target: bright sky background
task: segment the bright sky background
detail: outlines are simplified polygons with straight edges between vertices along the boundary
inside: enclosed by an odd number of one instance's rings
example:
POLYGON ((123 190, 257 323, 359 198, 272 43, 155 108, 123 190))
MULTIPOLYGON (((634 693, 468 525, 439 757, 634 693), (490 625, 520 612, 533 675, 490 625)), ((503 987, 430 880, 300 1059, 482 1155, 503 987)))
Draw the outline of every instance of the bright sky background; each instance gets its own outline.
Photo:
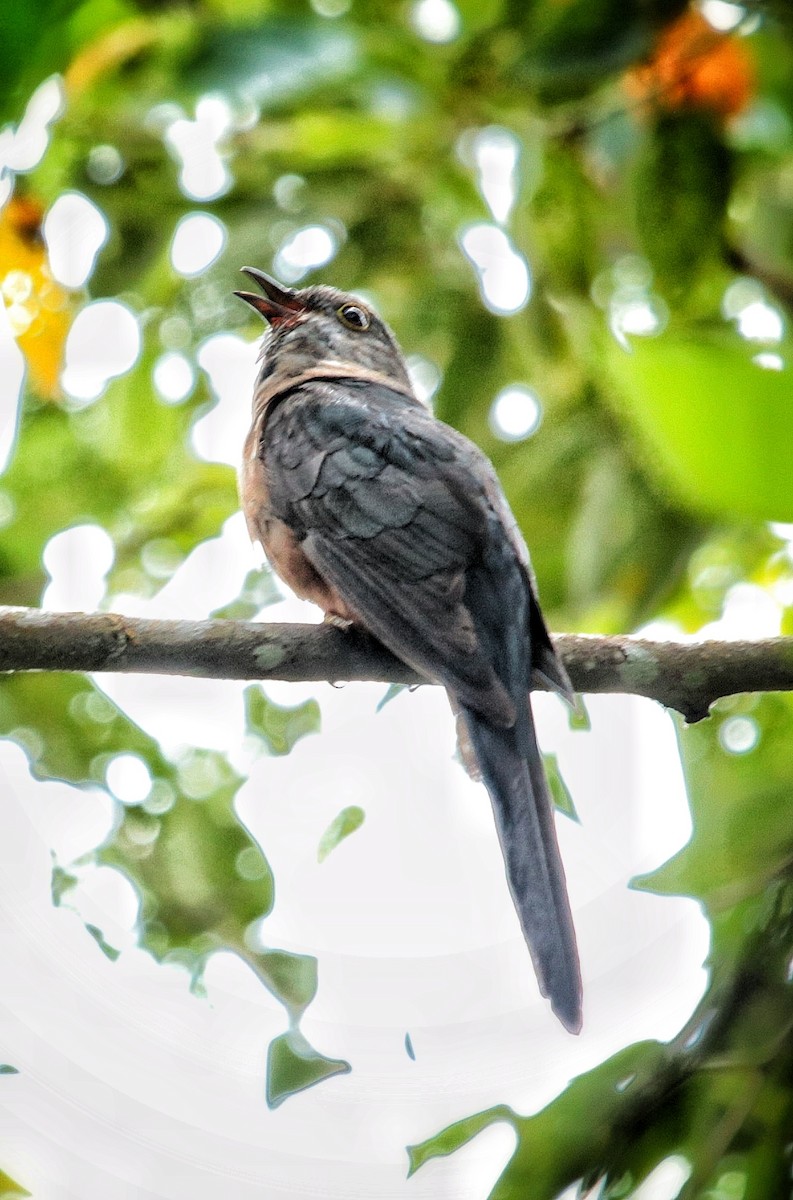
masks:
MULTIPOLYGON (((592 732, 571 732, 563 705, 543 695, 536 702, 542 746, 556 753, 582 822, 558 821, 579 939, 585 987, 585 1029, 577 1040, 565 1033, 540 997, 508 892, 486 793, 455 763, 453 724, 444 694, 433 687, 401 695, 377 715, 383 685, 266 685, 275 701, 320 700, 323 733, 303 739, 287 759, 254 758, 244 739, 241 683, 103 675, 100 686, 171 753, 187 744, 222 748, 249 778, 239 794, 239 814, 263 846, 276 878, 276 904, 261 933, 269 945, 318 956, 320 989, 303 1022, 304 1033, 321 1052, 351 1060, 353 1071, 290 1099, 274 1113, 263 1102, 266 1044, 286 1027, 286 1012, 232 955, 217 955, 206 972, 207 998, 192 997, 184 970, 159 965, 135 946, 136 895, 117 872, 84 865, 72 909, 50 903, 51 857, 66 866, 105 838, 113 815, 108 794, 31 781, 22 749, 0 742, 2 795, 0 1059, 19 1068, 0 1088, 0 1162, 42 1200, 254 1200, 351 1198, 483 1200, 512 1151, 513 1134, 501 1126, 407 1180, 405 1146, 495 1102, 534 1112, 575 1076, 632 1040, 674 1035, 702 993, 709 932, 695 903, 629 891, 627 881, 661 863, 687 840, 690 826, 671 719, 653 703, 618 697, 589 699, 592 732), (318 839, 341 807, 359 803, 367 813, 363 827, 318 865, 318 839), (102 956, 80 916, 123 950, 116 963, 102 956)), ((152 403, 182 403, 204 371, 218 402, 193 430, 194 451, 206 459, 236 463, 248 420, 256 346, 235 334, 217 334, 190 357, 175 330, 153 373, 152 403)), ((514 199, 517 147, 508 130, 482 130, 460 144, 493 218, 460 232, 484 302, 501 314, 516 312, 531 298, 531 270, 505 228, 514 199)), ((205 206, 231 185, 217 146, 230 116, 211 96, 191 114, 161 113, 163 136, 180 166, 181 187, 197 204, 173 229, 173 270, 197 281, 225 246, 225 228, 205 206)), ((113 597, 113 608, 144 616, 199 617, 233 597, 255 560, 239 514, 190 556, 156 598, 113 597)), ((140 354, 139 317, 119 301, 98 299, 83 310, 69 334, 63 385, 70 404, 90 405, 140 354)), ((112 562, 112 543, 94 526, 64 531, 47 547, 45 608, 91 610, 106 603, 104 577, 112 562)), ((83 287, 108 234, 104 215, 85 196, 68 192, 54 203, 44 223, 52 272, 65 286, 83 287)), ((667 312, 640 260, 623 260, 601 283, 600 300, 616 338, 651 334, 663 327, 667 312)), ((11 280, 0 308, 0 458, 10 453, 22 379, 14 322, 24 322, 24 281, 11 280)), ((58 85, 50 80, 34 98, 21 127, 1 144, 10 177, 39 160, 58 109, 58 85)), ((289 237, 274 256, 277 272, 290 283, 327 262, 324 278, 332 282, 337 233, 312 225, 289 237)), ((542 399, 526 381, 515 380, 493 397, 492 428, 509 441, 542 434, 542 399)), ((725 295, 725 316, 762 344, 771 370, 780 317, 762 292, 725 295)), ((775 612, 744 588, 712 635, 774 632, 775 612)), ((460 17, 450 0, 420 0, 413 9, 415 26, 429 41, 453 40, 460 17)), ((681 1163, 670 1160, 644 1186, 641 1200, 663 1200, 680 1186, 681 1163)), ((146 782, 135 762, 124 761, 110 775, 116 794, 130 800, 146 782)), ((265 620, 317 620, 319 614, 287 594, 262 614, 265 620)), ((438 385, 438 367, 418 358, 410 364, 426 396, 438 385)), ((99 146, 94 167, 112 177, 118 150, 99 146)))

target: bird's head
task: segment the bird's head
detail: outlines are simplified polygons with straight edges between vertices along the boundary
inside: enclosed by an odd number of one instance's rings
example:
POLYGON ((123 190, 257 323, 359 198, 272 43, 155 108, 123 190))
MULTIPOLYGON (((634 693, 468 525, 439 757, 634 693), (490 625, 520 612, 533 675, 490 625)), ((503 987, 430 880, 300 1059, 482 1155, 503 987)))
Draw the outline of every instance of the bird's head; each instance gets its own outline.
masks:
POLYGON ((377 372, 410 390, 410 384, 404 359, 393 335, 384 322, 359 298, 326 286, 315 286, 303 289, 288 289, 257 269, 246 266, 242 271, 257 284, 263 294, 240 291, 234 293, 252 306, 271 326, 263 345, 260 379, 279 374, 289 376, 322 364, 347 364, 377 372))

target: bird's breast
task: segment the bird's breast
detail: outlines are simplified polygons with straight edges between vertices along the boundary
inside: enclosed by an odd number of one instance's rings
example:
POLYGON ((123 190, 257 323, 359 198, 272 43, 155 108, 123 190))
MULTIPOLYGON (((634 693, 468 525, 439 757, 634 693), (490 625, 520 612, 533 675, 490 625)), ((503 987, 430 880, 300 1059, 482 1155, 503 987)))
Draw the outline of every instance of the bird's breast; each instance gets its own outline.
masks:
POLYGON ((242 508, 251 540, 261 545, 270 564, 278 576, 300 597, 316 604, 328 615, 337 616, 345 620, 354 620, 354 616, 336 589, 325 582, 305 554, 298 536, 287 524, 273 513, 266 466, 259 452, 259 423, 255 423, 246 442, 243 460, 239 475, 239 489, 242 508))

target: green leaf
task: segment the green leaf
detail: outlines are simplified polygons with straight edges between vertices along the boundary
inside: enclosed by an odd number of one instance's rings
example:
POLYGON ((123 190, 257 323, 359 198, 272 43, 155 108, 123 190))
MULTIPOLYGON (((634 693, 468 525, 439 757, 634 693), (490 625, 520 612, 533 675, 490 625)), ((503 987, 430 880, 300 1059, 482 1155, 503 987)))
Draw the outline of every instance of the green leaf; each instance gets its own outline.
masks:
POLYGON ((543 753, 542 757, 545 771, 554 805, 557 810, 574 821, 580 824, 572 796, 562 776, 558 763, 557 755, 553 753, 543 753))
POLYGON ((96 926, 87 922, 85 927, 88 932, 94 939, 99 947, 108 959, 112 961, 116 961, 120 955, 120 951, 109 944, 105 939, 101 930, 96 926))
POLYGON ((283 106, 350 75, 356 66, 356 45, 349 29, 306 15, 301 18, 289 19, 270 18, 245 28, 223 27, 207 27, 203 44, 185 75, 195 95, 216 90, 231 93, 270 108, 283 106))
POLYGON ((322 1055, 312 1047, 299 1031, 291 1030, 271 1041, 268 1053, 266 1098, 268 1106, 273 1109, 279 1106, 285 1099, 334 1075, 350 1073, 351 1065, 344 1060, 331 1059, 322 1055))
MULTIPOLYGON (((644 448, 646 465, 661 486, 672 490, 680 502, 702 514, 793 522, 793 474, 790 470, 788 448, 793 442, 793 407, 790 403, 790 369, 768 370, 754 360, 759 349, 727 329, 685 334, 670 330, 656 338, 635 338, 626 352, 610 338, 605 346, 608 371, 622 398, 618 411, 631 423, 644 448)), ((787 342, 774 350, 788 358, 793 347, 787 342)))
POLYGON ((0 1169, 0 1197, 3 1200, 7 1197, 21 1196, 26 1197, 32 1194, 17 1183, 5 1172, 0 1169))
POLYGON ((281 596, 274 574, 267 566, 262 568, 249 572, 237 598, 228 604, 214 611, 210 615, 215 619, 251 620, 263 608, 280 600, 281 596))
POLYGON ((772 881, 789 868, 793 845, 793 759, 789 750, 793 741, 793 701, 789 695, 771 694, 720 701, 711 717, 688 728, 677 722, 680 749, 695 829, 688 844, 655 872, 632 881, 635 887, 663 894, 684 894, 703 899, 710 913, 724 912, 749 899, 764 896, 772 881))
POLYGON ((176 768, 159 774, 152 805, 125 809, 118 827, 99 854, 100 861, 122 868, 142 892, 144 903, 143 943, 160 957, 178 950, 191 962, 199 961, 209 950, 226 944, 244 953, 244 932, 250 924, 268 914, 273 904, 273 879, 268 863, 234 811, 234 799, 242 780, 219 753, 195 750, 184 756, 176 768), (251 870, 250 859, 256 857, 258 870, 251 870))
POLYGON ((521 59, 516 73, 519 80, 526 83, 544 102, 556 102, 582 97, 616 72, 624 69, 649 51, 660 28, 686 8, 685 0, 570 0, 562 5, 546 2, 522 7, 531 31, 528 41, 528 50, 521 59))
POLYGON ((27 97, 25 90, 31 91, 47 76, 62 69, 68 61, 68 44, 64 37, 70 16, 79 6, 80 0, 15 0, 0 6, 0 121, 10 118, 18 121, 27 97))
MULTIPOLYGON (((596 243, 598 229, 599 201, 580 161, 554 142, 541 143, 542 171, 538 184, 526 197, 527 233, 531 239, 533 257, 548 276, 549 289, 569 291, 584 295, 588 293, 593 273, 597 270, 596 243)), ((552 319, 549 313, 545 320, 552 319)))
POLYGON ((579 692, 575 696, 575 707, 567 709, 568 721, 568 725, 571 730, 584 731, 589 731, 591 728, 591 720, 587 706, 583 697, 579 692))
MULTIPOLYGON (((42 779, 62 779, 78 785, 103 785, 108 764, 119 753, 133 753, 145 761, 152 778, 151 792, 141 806, 118 806, 116 826, 97 854, 98 860, 123 871, 142 895, 140 941, 159 958, 178 952, 192 971, 211 950, 224 945, 246 955, 245 931, 251 922, 269 913, 273 900, 273 878, 265 857, 235 813, 234 801, 242 779, 219 753, 197 750, 185 752, 176 764, 164 758, 156 742, 131 722, 88 679, 65 674, 51 675, 17 674, 0 680, 0 735, 11 736, 27 750, 32 773, 42 779)), ((55 898, 60 900, 74 880, 57 867, 53 884, 55 898)))
POLYGON ((491 1125, 502 1122, 515 1126, 516 1118, 514 1111, 506 1105, 500 1105, 466 1118, 448 1127, 438 1134, 421 1143, 407 1146, 409 1161, 409 1176, 413 1175, 419 1168, 432 1158, 448 1156, 464 1146, 482 1131, 491 1125))
POLYGON ((673 294, 683 296, 704 262, 720 248, 721 229, 731 186, 732 161, 714 120, 703 114, 686 112, 660 117, 646 138, 635 169, 634 190, 637 229, 644 250, 657 272, 662 286, 673 294))
POLYGON ((53 904, 56 906, 60 905, 66 894, 77 885, 78 881, 76 876, 67 871, 62 867, 57 864, 53 866, 51 881, 51 891, 53 904))
POLYGON ((681 551, 690 536, 690 526, 684 518, 660 504, 622 448, 614 445, 593 450, 584 469, 579 507, 568 523, 566 551, 567 581, 570 594, 579 612, 588 614, 588 628, 611 630, 638 622, 654 611, 654 607, 673 583, 683 564, 681 551))
MULTIPOLYGON (((643 1150, 635 1132, 627 1136, 620 1125, 619 1114, 628 1106, 643 1085, 661 1071, 667 1050, 655 1042, 642 1042, 621 1051, 592 1070, 574 1079, 561 1095, 533 1117, 519 1118, 512 1109, 503 1104, 459 1121, 421 1144, 408 1147, 411 1174, 431 1158, 453 1153, 494 1122, 507 1122, 517 1131, 517 1148, 490 1195, 492 1200, 520 1200, 529 1196, 534 1200, 554 1200, 564 1188, 588 1176, 590 1184, 606 1175, 610 1158, 618 1156, 623 1148, 638 1161, 643 1150)), ((659 1127, 664 1122, 661 1112, 657 1113, 659 1127)))
POLYGON ((406 689, 407 685, 396 683, 391 683, 382 697, 378 702, 376 706, 376 712, 381 712, 383 708, 399 695, 406 689))
POLYGON ((317 701, 311 700, 294 707, 282 707, 269 700, 260 684, 252 684, 245 689, 244 697, 247 731, 260 739, 272 755, 284 755, 289 754, 297 741, 306 735, 319 732, 321 719, 317 701))
POLYGON ((0 1075, 14 1075, 19 1074, 19 1070, 16 1068, 8 1064, 0 1064, 0 1075))
POLYGON ((365 817, 364 810, 358 806, 347 806, 337 815, 322 835, 319 843, 317 856, 320 863, 345 839, 357 830, 363 824, 365 817))
POLYGON ((265 950, 250 954, 249 963, 268 988, 286 1007, 292 1021, 296 1023, 315 997, 318 985, 317 962, 316 957, 277 950, 265 950))

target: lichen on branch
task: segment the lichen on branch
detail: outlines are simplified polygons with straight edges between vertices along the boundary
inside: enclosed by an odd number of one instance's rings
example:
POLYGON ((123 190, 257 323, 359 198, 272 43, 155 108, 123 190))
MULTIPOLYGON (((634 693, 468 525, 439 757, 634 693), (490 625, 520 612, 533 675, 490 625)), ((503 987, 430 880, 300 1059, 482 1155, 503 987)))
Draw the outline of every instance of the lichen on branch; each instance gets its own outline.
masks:
MULTIPOLYGON (((363 631, 320 625, 245 622, 228 620, 186 621, 139 619, 116 614, 49 613, 38 609, 0 607, 0 671, 133 672, 250 680, 277 679, 288 681, 376 681, 408 684, 429 683, 363 631)), ((576 691, 587 693, 623 693, 648 697, 680 712, 689 722, 704 718, 715 699, 737 693, 793 690, 793 638, 775 638, 753 641, 660 642, 628 636, 566 635, 554 638, 576 691)))

